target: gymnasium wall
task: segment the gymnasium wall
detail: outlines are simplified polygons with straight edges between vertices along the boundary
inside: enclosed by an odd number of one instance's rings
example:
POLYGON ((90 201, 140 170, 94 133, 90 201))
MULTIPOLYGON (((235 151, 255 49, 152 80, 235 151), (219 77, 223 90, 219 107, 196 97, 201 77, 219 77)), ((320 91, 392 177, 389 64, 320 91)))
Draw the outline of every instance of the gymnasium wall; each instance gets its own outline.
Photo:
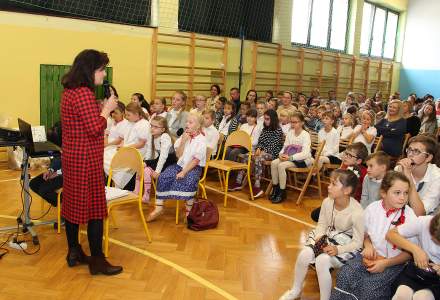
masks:
POLYGON ((98 49, 108 53, 111 61, 110 65, 115 69, 113 79, 121 98, 126 102, 132 93, 138 91, 149 95, 151 85, 151 43, 152 29, 72 19, 15 13, 0 11, 0 35, 2 39, 0 50, 0 81, 2 85, 2 106, 0 110, 0 114, 7 115, 11 120, 11 126, 16 126, 16 120, 18 116, 34 124, 39 124, 40 118, 40 64, 53 64, 68 65, 72 64, 74 56, 83 49, 90 48, 98 49))
POLYGON ((440 20, 437 15, 440 10, 440 1, 436 0, 418 0, 409 2, 406 29, 406 33, 403 51, 402 69, 400 75, 400 84, 402 95, 406 97, 409 93, 416 92, 420 97, 429 92, 437 98, 440 98, 440 86, 439 82, 440 74, 440 58, 439 54, 440 44, 440 36, 437 29, 440 28, 440 20))
MULTIPOLYGON (((156 95, 171 96, 172 92, 165 89, 187 88, 188 75, 158 77, 154 73, 159 70, 153 64, 188 66, 193 59, 193 66, 220 69, 217 74, 225 71, 224 85, 226 93, 232 86, 238 86, 238 80, 240 56, 240 40, 228 38, 226 43, 222 42, 222 37, 204 37, 219 39, 221 42, 205 42, 214 46, 198 50, 191 56, 190 48, 182 44, 190 43, 188 39, 177 38, 178 45, 159 45, 154 49, 155 29, 53 17, 5 12, 0 12, 0 33, 2 37, 0 78, 3 86, 3 105, 0 114, 7 114, 13 121, 11 126, 16 126, 17 115, 35 124, 39 124, 39 76, 40 64, 71 64, 74 57, 81 49, 94 48, 108 52, 113 70, 113 80, 123 101, 127 102, 131 94, 136 91, 144 93, 148 97, 156 95), (152 84, 160 80, 164 81, 162 92, 156 91, 160 84, 152 84), (183 81, 182 85, 166 81, 183 81), (218 49, 218 44, 225 45, 224 50, 218 49)), ((244 64, 242 88, 242 92, 254 87, 262 91, 271 87, 262 85, 263 80, 275 86, 277 78, 276 72, 295 73, 296 79, 279 78, 279 84, 289 84, 279 89, 294 89, 309 93, 318 83, 324 93, 336 83, 332 78, 338 69, 341 77, 339 95, 341 99, 345 92, 351 89, 369 94, 380 86, 388 91, 398 90, 400 67, 399 44, 395 64, 387 61, 382 64, 377 60, 359 57, 360 34, 363 0, 352 0, 352 17, 357 16, 357 22, 351 22, 349 30, 348 52, 355 56, 342 54, 339 59, 336 53, 304 49, 313 53, 306 54, 303 65, 299 61, 301 49, 290 46, 291 0, 275 0, 273 35, 273 42, 281 45, 283 54, 294 53, 289 57, 284 57, 280 67, 277 66, 276 50, 277 44, 266 44, 246 41, 244 46, 243 59, 244 64), (256 78, 261 71, 268 71, 269 80, 256 78), (350 59, 356 58, 354 73, 351 75, 350 59), (265 46, 276 48, 267 50, 270 54, 261 53, 265 46), (350 76, 353 82, 351 86, 347 81, 350 76), (308 87, 305 80, 309 80, 308 87)), ((176 34, 177 30, 177 8, 178 0, 154 1, 158 6, 158 32, 176 34)), ((404 22, 407 0, 371 1, 382 4, 401 12, 400 22, 404 22)), ((219 78, 213 79, 201 71, 200 78, 194 78, 193 88, 201 90, 193 92, 208 94, 209 84, 203 83, 204 78, 217 83, 219 78)), ((400 33, 399 42, 404 37, 400 33)))

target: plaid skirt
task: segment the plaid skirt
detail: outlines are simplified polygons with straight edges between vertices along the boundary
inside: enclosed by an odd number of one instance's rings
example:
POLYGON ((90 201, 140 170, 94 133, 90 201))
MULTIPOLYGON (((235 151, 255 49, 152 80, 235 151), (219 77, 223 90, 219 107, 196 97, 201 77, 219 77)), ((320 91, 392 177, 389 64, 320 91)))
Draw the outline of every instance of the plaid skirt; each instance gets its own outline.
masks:
POLYGON ((185 200, 189 200, 194 199, 198 189, 198 183, 202 174, 203 168, 199 166, 197 166, 188 172, 184 178, 180 179, 176 179, 176 176, 183 168, 176 164, 168 167, 159 175, 157 185, 156 191, 157 199, 164 200, 171 199, 185 200))
POLYGON ((390 300, 393 295, 392 285, 395 280, 403 270, 404 266, 403 264, 386 268, 383 273, 369 273, 362 262, 362 257, 359 253, 354 259, 350 260, 342 267, 337 275, 336 284, 332 291, 330 300, 352 300, 356 299, 361 300, 368 300, 372 299, 377 300, 390 300))

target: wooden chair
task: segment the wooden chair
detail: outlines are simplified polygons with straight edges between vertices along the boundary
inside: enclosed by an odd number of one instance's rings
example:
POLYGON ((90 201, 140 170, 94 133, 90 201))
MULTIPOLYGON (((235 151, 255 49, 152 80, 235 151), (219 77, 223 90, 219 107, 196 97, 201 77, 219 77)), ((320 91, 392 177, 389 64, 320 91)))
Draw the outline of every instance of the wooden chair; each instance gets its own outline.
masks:
MULTIPOLYGON (((201 179, 199 180, 198 187, 197 195, 199 195, 200 190, 202 195, 202 198, 207 199, 206 188, 205 188, 208 165, 209 161, 211 161, 211 156, 212 150, 211 148, 207 148, 206 157, 206 163, 204 168, 203 171, 201 179)), ((176 200, 176 226, 179 222, 179 201, 184 201, 182 200, 176 200)), ((185 218, 184 221, 186 220, 185 218)))
POLYGON ((312 187, 318 190, 320 198, 322 198, 321 182, 319 166, 319 158, 323 149, 325 145, 325 141, 319 144, 318 144, 316 139, 312 141, 312 149, 316 150, 314 159, 313 163, 310 167, 302 168, 292 167, 287 169, 288 172, 293 173, 294 177, 294 185, 287 184, 287 187, 295 189, 300 191, 300 194, 296 202, 297 205, 301 203, 303 197, 308 187, 312 187), (308 174, 304 182, 299 182, 297 178, 297 173, 301 173, 308 174), (310 184, 311 179, 313 174, 317 174, 317 185, 310 184))
POLYGON ((375 153, 381 149, 383 138, 383 136, 378 136, 380 137, 375 137, 372 147, 373 151, 371 152, 375 153))
MULTIPOLYGON (((339 169, 341 165, 342 164, 333 164, 329 163, 327 164, 323 164, 322 173, 324 181, 322 182, 329 184, 329 177, 324 174, 325 171, 339 169)), ((348 146, 352 144, 353 138, 351 138, 347 140, 343 139, 340 140, 339 147, 340 151, 343 150, 345 150, 348 146)))
POLYGON ((247 176, 250 194, 252 200, 254 200, 253 196, 251 180, 250 175, 251 153, 252 149, 251 137, 247 133, 243 131, 237 130, 230 134, 227 139, 224 148, 223 154, 221 160, 216 160, 208 162, 208 168, 214 168, 218 170, 220 178, 223 182, 222 189, 224 189, 224 205, 226 208, 227 202, 229 175, 231 171, 235 171, 244 170, 247 172, 247 176), (248 155, 247 163, 242 163, 233 161, 225 160, 226 150, 230 146, 240 146, 246 148, 248 151, 247 155, 248 155))
POLYGON ((400 155, 399 159, 403 159, 405 156, 405 150, 407 146, 409 140, 411 136, 410 133, 406 133, 404 137, 404 141, 402 147, 401 155, 400 155))
MULTIPOLYGON (((142 207, 143 184, 140 185, 138 194, 131 192, 126 196, 107 201, 108 217, 104 219, 104 253, 106 257, 108 257, 109 233, 109 215, 112 219, 112 213, 114 208, 119 206, 136 204, 139 212, 146 236, 148 241, 151 242, 151 236, 145 218, 142 207)), ((138 150, 131 147, 122 147, 117 152, 111 162, 107 185, 109 187, 111 183, 113 172, 121 169, 125 170, 128 169, 136 172, 141 183, 144 181, 143 160, 138 150)))

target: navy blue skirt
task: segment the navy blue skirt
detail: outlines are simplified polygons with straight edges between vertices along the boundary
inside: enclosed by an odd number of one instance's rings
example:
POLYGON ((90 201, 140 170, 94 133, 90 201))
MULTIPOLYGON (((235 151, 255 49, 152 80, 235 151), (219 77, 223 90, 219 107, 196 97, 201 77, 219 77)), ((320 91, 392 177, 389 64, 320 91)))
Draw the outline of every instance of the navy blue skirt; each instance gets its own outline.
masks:
POLYGON ((164 200, 170 199, 171 200, 189 200, 194 199, 198 189, 198 183, 202 174, 203 168, 199 166, 197 166, 188 172, 184 178, 180 179, 176 179, 177 174, 182 171, 182 167, 176 164, 168 167, 160 174, 158 178, 156 196, 157 194, 157 199, 164 200))

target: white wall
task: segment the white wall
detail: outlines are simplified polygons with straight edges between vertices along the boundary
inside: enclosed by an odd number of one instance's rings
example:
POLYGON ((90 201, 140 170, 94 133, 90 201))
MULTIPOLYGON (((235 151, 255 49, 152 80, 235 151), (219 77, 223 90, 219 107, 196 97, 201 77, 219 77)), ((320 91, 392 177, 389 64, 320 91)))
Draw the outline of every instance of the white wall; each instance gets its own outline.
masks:
POLYGON ((439 15, 440 9, 440 0, 409 0, 405 37, 403 49, 403 58, 402 63, 403 68, 412 69, 435 70, 440 70, 440 35, 439 31, 440 27, 440 19, 439 15))

